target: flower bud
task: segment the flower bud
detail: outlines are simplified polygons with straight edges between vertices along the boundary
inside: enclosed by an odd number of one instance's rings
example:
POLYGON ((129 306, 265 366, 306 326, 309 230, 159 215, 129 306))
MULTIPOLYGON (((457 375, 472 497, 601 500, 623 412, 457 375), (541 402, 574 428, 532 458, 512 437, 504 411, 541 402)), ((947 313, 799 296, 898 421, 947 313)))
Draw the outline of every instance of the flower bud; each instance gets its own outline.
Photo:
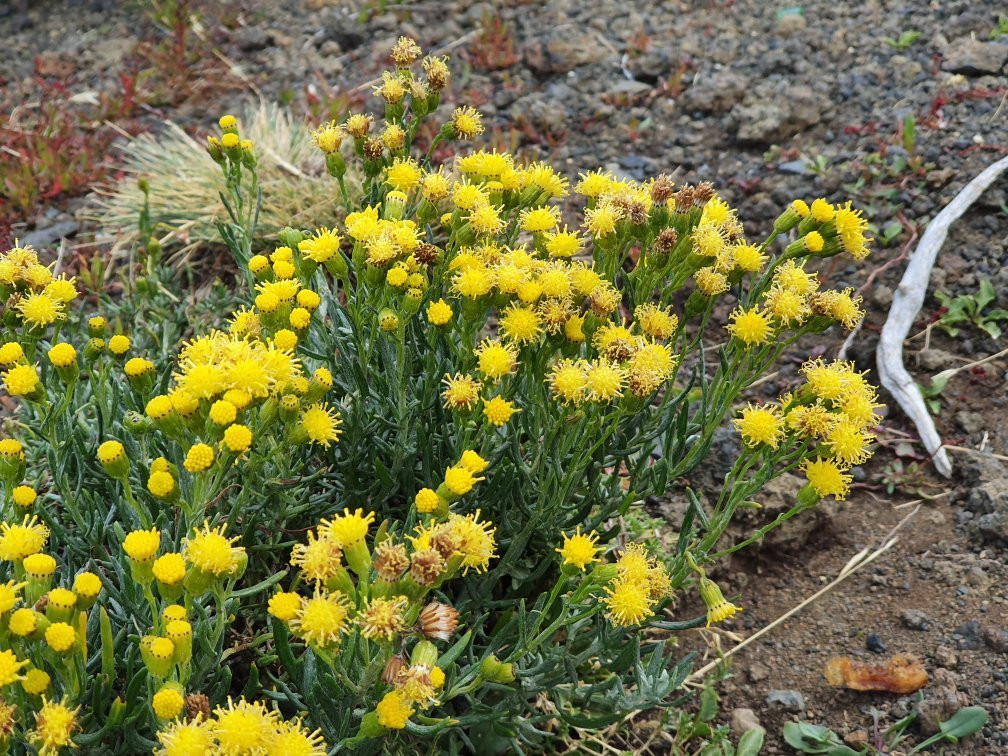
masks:
POLYGON ((507 663, 501 662, 495 655, 491 655, 481 662, 481 673, 487 681, 505 684, 513 682, 516 679, 512 663, 507 663))

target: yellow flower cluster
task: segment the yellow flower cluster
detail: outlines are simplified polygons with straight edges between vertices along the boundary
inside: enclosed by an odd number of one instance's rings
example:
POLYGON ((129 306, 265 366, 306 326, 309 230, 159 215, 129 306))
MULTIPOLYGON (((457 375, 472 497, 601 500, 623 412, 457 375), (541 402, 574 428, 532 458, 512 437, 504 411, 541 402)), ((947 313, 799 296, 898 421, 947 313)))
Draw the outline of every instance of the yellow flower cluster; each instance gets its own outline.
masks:
POLYGON ((55 747, 69 744, 75 715, 61 703, 45 701, 44 695, 49 689, 53 673, 63 673, 73 654, 84 645, 82 633, 87 621, 87 612, 95 603, 102 589, 101 579, 93 572, 77 573, 69 587, 53 586, 57 565, 55 559, 44 551, 50 531, 34 516, 26 516, 21 523, 0 523, 0 558, 12 563, 13 572, 21 577, 20 581, 10 580, 0 586, 0 687, 19 683, 25 694, 33 698, 43 696, 41 709, 37 712, 36 727, 30 737, 43 746, 55 747), (65 715, 67 729, 62 731, 56 720, 65 715))
POLYGON ((66 306, 78 296, 75 279, 62 276, 54 277, 50 268, 40 263, 37 252, 29 245, 23 247, 17 244, 0 255, 0 286, 4 299, 8 300, 8 308, 16 311, 22 322, 30 328, 43 329, 66 318, 66 306))
POLYGON ((610 621, 619 626, 632 626, 640 624, 653 615, 656 605, 669 595, 671 586, 670 577, 665 567, 652 557, 642 545, 631 542, 616 560, 616 575, 606 588, 605 604, 610 621))
POLYGON ((779 403, 756 406, 750 404, 742 410, 735 424, 747 446, 755 448, 764 445, 776 450, 780 444, 810 443, 818 449, 826 449, 828 456, 805 460, 804 467, 810 485, 819 497, 832 496, 839 500, 845 499, 852 479, 847 472, 851 466, 864 463, 871 455, 869 447, 874 438, 869 429, 879 422, 876 389, 850 363, 815 360, 806 363, 802 369, 806 382, 798 392, 780 397, 779 403))
POLYGON ((249 702, 244 699, 234 701, 229 697, 226 706, 218 706, 209 717, 174 721, 158 733, 159 748, 154 752, 160 756, 187 756, 212 753, 235 754, 257 753, 280 756, 323 756, 329 751, 320 730, 310 731, 300 719, 284 720, 278 712, 268 708, 260 702, 249 702))

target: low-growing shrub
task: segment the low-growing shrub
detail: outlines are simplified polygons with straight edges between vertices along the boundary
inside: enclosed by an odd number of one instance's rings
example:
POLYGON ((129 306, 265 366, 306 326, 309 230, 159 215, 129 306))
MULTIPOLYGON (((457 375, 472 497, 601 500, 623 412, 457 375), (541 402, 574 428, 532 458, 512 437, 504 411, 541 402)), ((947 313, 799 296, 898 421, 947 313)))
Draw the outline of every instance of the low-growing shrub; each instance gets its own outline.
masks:
MULTIPOLYGON (((106 753, 322 754, 330 750, 497 753, 542 750, 677 700, 692 660, 675 654, 676 632, 726 620, 740 610, 705 573, 708 566, 755 539, 726 544, 721 538, 739 506, 749 506, 769 479, 799 469, 809 480, 781 521, 849 490, 851 466, 866 460, 877 408, 875 391, 849 363, 807 362, 801 385, 775 402, 738 407, 740 397, 802 336, 856 323, 862 313, 850 291, 824 291, 810 265, 827 256, 866 256, 865 221, 848 205, 796 201, 782 212, 767 240, 750 244, 735 213, 708 184, 677 186, 665 175, 641 184, 593 170, 574 185, 547 163, 519 164, 508 154, 471 150, 449 166, 432 166, 412 141, 420 123, 437 111, 449 68, 403 38, 379 88, 386 112, 322 125, 312 135, 332 178, 326 200, 347 213, 341 227, 282 228, 267 255, 254 246, 262 191, 261 156, 228 115, 207 149, 221 172, 228 215, 217 225, 238 269, 237 308, 181 338, 185 317, 159 263, 148 209, 139 224, 146 261, 121 301, 97 291, 98 314, 78 306, 75 280, 54 276, 29 248, 15 247, 0 258, 4 310, 3 383, 19 407, 0 446, 4 507, 0 552, 8 582, 0 588, 0 729, 13 751, 70 747, 106 753), (625 519, 643 499, 683 491, 691 502, 671 547, 657 554, 626 536, 625 519), (729 415, 744 443, 719 492, 702 499, 688 484, 729 415), (708 609, 704 616, 685 616, 675 598, 695 589, 708 609), (729 296, 736 302, 724 330, 714 314, 729 296), (571 199, 581 221, 564 223, 563 199, 571 199)), ((463 106, 441 127, 433 143, 473 139, 483 131, 479 113, 463 106)))

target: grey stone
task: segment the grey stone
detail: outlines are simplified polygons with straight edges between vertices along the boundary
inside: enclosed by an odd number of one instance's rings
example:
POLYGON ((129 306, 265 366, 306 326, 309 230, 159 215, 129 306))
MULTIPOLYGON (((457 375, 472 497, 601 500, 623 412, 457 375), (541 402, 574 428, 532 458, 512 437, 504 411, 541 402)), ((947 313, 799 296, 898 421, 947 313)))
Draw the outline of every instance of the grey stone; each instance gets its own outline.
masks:
POLYGON ((807 25, 806 17, 801 13, 793 12, 781 14, 777 21, 776 28, 779 33, 784 36, 789 36, 797 33, 805 29, 807 25))
POLYGON ((65 237, 71 236, 76 233, 79 227, 77 223, 73 221, 66 221, 36 230, 26 235, 19 240, 22 245, 30 245, 36 248, 45 247, 65 237))
POLYGON ((794 690, 771 690, 768 694, 766 699, 769 706, 773 708, 781 709, 788 712, 797 713, 804 712, 806 707, 804 698, 801 692, 794 690))
POLYGON ((924 735, 930 735, 938 732, 940 722, 946 720, 962 707, 970 703, 968 695, 958 692, 954 686, 942 686, 932 689, 925 689, 923 700, 918 705, 919 725, 924 735))
POLYGON ((802 175, 807 174, 809 171, 807 162, 804 160, 794 160, 781 163, 777 166, 778 172, 802 175))
POLYGON ((922 611, 918 609, 906 609, 901 616, 901 621, 904 626, 911 630, 926 631, 930 629, 931 623, 930 618, 922 611))
POLYGON ((710 113, 720 113, 728 111, 742 99, 748 86, 748 80, 739 74, 729 71, 719 71, 700 77, 697 83, 687 89, 680 98, 684 109, 710 113))
POLYGON ((829 101, 817 94, 809 86, 797 85, 783 87, 779 85, 775 91, 759 87, 733 108, 731 114, 736 130, 736 136, 742 142, 762 144, 778 143, 819 122, 829 101))
POLYGON ((617 82, 608 92, 612 95, 617 95, 637 96, 651 91, 652 87, 647 83, 635 80, 624 79, 617 82))
POLYGON ((235 36, 235 41, 237 45, 242 51, 249 52, 261 50, 274 45, 274 39, 271 33, 261 28, 252 26, 247 26, 239 29, 235 36))
POLYGON ((952 41, 944 52, 941 68, 948 72, 970 75, 996 74, 1000 72, 1008 59, 1008 44, 998 41, 982 41, 969 37, 964 37, 952 41))
POLYGON ((597 32, 586 32, 579 33, 566 33, 553 35, 544 42, 540 39, 534 39, 525 47, 524 56, 529 67, 539 73, 565 73, 579 66, 599 62, 606 59, 612 54, 611 48, 597 32))
POLYGON ((763 729, 754 711, 749 708, 736 708, 732 710, 730 718, 730 727, 733 733, 737 735, 741 735, 751 730, 758 729, 763 729))
POLYGON ((981 634, 986 645, 993 650, 999 653, 1008 654, 1008 631, 999 629, 989 628, 984 628, 981 634))

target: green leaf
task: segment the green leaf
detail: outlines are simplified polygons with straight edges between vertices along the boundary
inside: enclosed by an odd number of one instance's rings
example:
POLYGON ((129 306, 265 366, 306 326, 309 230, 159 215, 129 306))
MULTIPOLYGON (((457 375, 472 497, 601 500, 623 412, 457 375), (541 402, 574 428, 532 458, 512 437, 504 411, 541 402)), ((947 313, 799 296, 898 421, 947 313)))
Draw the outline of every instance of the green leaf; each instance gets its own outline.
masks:
POLYGON ((697 716, 700 721, 706 722, 710 722, 717 716, 718 710, 718 697, 716 692, 713 687, 708 686, 703 689, 700 696, 700 704, 699 711, 697 716))
POLYGON ((976 733, 987 723, 989 716, 986 710, 978 706, 960 708, 949 720, 939 723, 939 729, 945 736, 960 739, 976 733))
POLYGON ((736 756, 757 756, 762 749, 764 743, 765 731, 761 728, 755 728, 744 733, 739 740, 736 750, 736 756))

